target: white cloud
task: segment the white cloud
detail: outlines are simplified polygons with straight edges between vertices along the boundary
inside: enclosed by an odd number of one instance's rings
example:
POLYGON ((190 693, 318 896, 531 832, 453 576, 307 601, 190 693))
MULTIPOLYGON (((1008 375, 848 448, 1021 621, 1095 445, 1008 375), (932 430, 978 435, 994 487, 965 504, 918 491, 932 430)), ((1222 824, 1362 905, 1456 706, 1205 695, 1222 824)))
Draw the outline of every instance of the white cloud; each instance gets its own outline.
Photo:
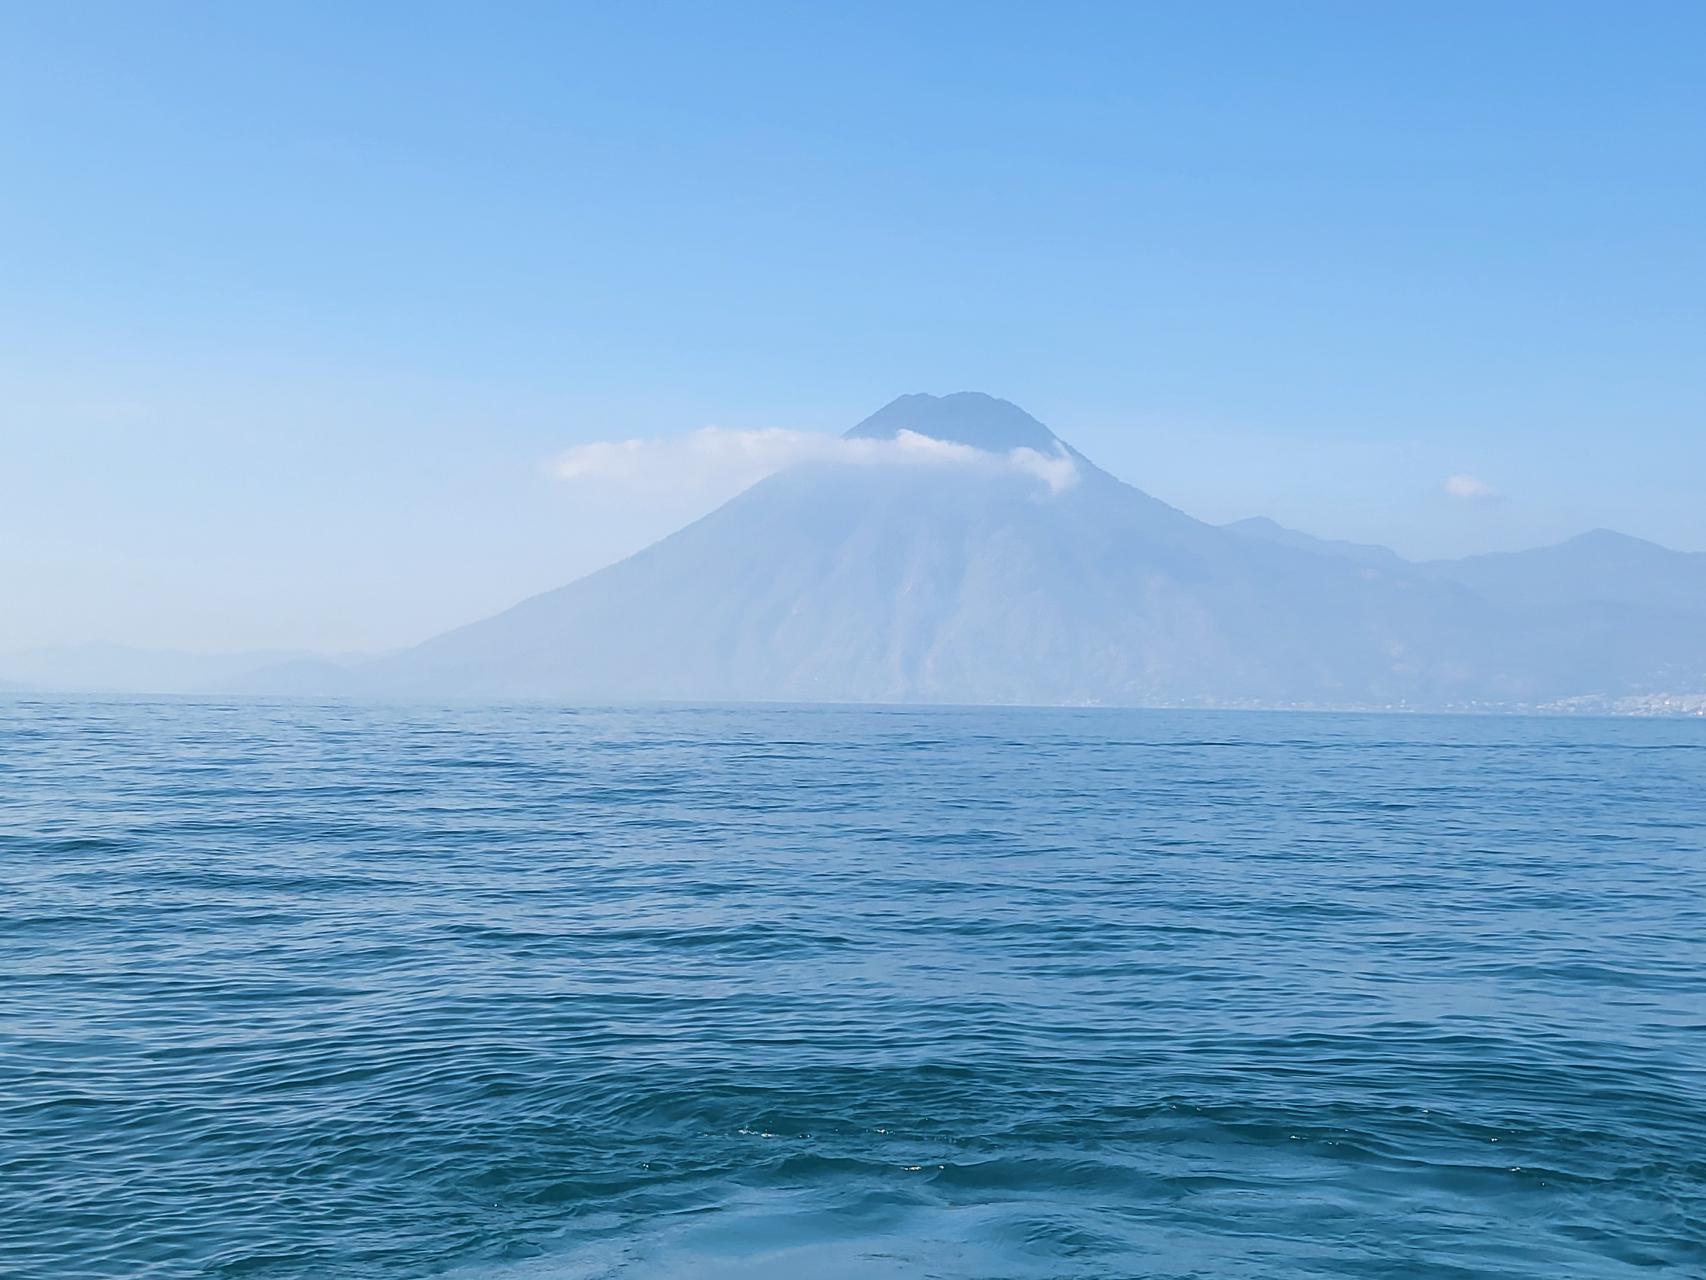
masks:
POLYGON ((1444 483, 1444 491, 1451 497, 1466 501, 1485 501, 1495 499, 1500 496, 1491 486, 1473 475, 1465 474, 1455 474, 1448 477, 1444 483))
POLYGON ((568 482, 605 484, 649 491, 742 488, 786 467, 806 462, 864 466, 959 466, 1020 473, 1036 478, 1053 494, 1071 487, 1079 479, 1075 461, 1063 450, 1051 455, 1024 447, 998 454, 904 430, 887 439, 846 438, 779 428, 739 430, 709 426, 682 436, 595 442, 573 446, 552 460, 552 471, 568 482))

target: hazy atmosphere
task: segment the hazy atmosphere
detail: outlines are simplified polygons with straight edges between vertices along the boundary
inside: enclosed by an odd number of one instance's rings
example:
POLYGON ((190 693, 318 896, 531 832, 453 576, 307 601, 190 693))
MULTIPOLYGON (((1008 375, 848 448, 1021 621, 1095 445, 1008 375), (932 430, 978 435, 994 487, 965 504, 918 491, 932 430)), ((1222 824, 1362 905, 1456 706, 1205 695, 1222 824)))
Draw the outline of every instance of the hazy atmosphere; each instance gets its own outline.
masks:
POLYGON ((1417 560, 1543 546, 1604 526, 1681 551, 1706 551, 1706 439, 1704 19, 1695 5, 1099 6, 620 8, 508 5, 502 22, 455 5, 263 6, 0 5, 0 235, 6 262, 0 313, 0 652, 91 642, 152 648, 376 653, 415 643, 565 583, 673 531, 779 463, 807 456, 901 393, 982 390, 1018 403, 1110 473, 1206 522, 1264 516, 1316 536, 1382 544, 1417 560))

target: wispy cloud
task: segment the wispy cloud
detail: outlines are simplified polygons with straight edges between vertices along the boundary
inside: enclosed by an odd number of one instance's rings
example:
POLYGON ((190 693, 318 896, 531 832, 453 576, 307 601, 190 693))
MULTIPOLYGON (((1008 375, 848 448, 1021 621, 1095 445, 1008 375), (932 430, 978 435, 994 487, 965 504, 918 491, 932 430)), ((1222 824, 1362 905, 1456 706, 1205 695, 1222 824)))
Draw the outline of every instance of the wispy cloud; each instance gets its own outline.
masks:
POLYGON ((1482 480, 1472 475, 1459 473, 1449 476, 1444 483, 1444 490, 1449 496, 1462 501, 1481 502, 1499 499, 1501 495, 1491 486, 1482 480))
POLYGON ((553 459, 552 471, 565 482, 613 484, 646 491, 743 487, 787 467, 808 462, 856 466, 953 466, 1029 475, 1043 484, 1052 495, 1071 487, 1079 479, 1076 463, 1064 450, 1052 455, 1023 447, 1000 454, 903 430, 891 439, 853 439, 778 428, 739 430, 711 426, 680 436, 593 442, 572 447, 553 459))

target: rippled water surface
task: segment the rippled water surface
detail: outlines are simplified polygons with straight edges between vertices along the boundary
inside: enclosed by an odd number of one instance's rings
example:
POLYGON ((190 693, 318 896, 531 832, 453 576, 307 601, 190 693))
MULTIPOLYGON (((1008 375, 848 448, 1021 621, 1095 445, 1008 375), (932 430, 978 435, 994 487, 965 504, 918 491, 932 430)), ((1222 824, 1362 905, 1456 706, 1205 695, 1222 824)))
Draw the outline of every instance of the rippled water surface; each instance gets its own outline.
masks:
POLYGON ((12 699, 0 704, 0 1270, 10 1277, 484 1277, 703 1276, 1604 1277, 1706 1274, 1706 723, 1022 710, 429 708, 12 699))

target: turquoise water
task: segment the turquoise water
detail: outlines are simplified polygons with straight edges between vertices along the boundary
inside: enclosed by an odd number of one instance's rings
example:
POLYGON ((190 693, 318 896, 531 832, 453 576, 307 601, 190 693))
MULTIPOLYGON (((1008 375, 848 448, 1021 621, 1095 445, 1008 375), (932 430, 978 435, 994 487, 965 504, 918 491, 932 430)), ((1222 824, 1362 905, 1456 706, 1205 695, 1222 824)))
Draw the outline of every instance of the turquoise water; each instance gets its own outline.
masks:
POLYGON ((699 1276, 1608 1277, 1706 1274, 1706 722, 1088 711, 833 709, 473 709, 11 699, 0 703, 0 1267, 8 1277, 486 1277, 699 1276))

